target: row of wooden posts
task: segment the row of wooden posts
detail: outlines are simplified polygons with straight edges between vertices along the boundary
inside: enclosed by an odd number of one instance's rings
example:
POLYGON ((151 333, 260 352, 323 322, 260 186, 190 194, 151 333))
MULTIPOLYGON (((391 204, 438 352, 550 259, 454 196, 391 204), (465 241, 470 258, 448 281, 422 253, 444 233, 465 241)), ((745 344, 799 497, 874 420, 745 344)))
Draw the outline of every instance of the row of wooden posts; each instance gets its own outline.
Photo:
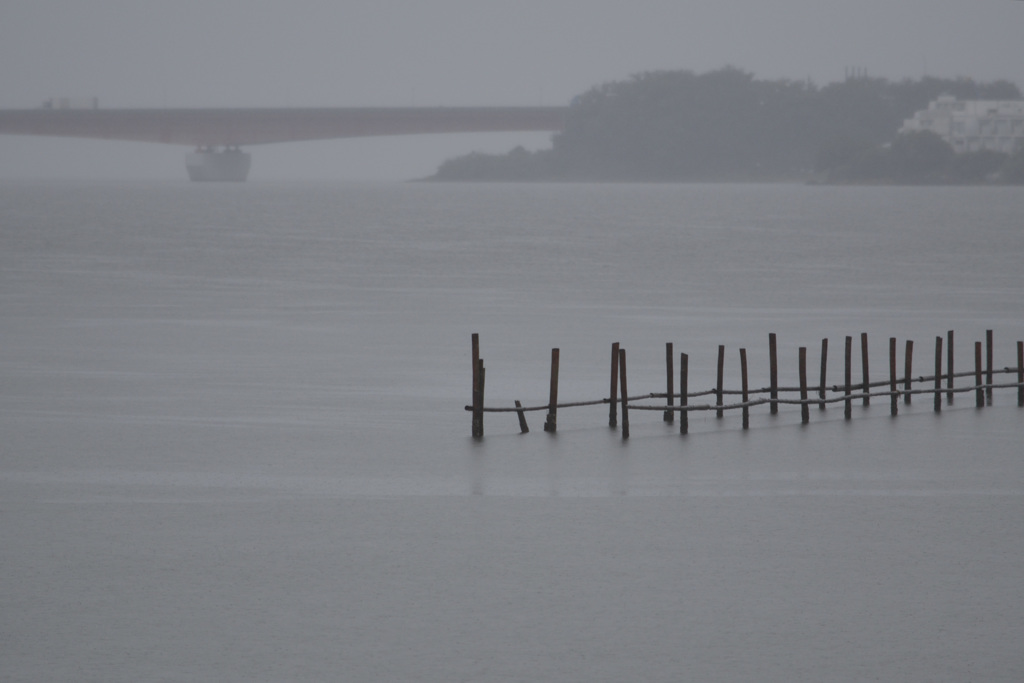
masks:
POLYGON ((741 390, 726 390, 724 386, 725 346, 718 346, 717 383, 714 389, 690 393, 688 386, 688 354, 679 353, 679 392, 674 387, 675 373, 673 343, 666 343, 666 392, 629 396, 627 389, 626 350, 617 342, 611 346, 609 397, 600 399, 567 403, 558 403, 559 348, 551 349, 551 370, 548 404, 526 408, 516 399, 515 407, 497 408, 484 406, 485 371, 477 333, 472 334, 473 379, 472 404, 465 409, 472 413, 472 436, 483 437, 485 412, 517 412, 521 433, 529 432, 525 414, 531 411, 547 410, 544 431, 553 433, 557 430, 557 409, 604 404, 609 404, 609 426, 617 426, 620 405, 622 439, 629 439, 629 410, 663 411, 663 420, 672 423, 679 412, 681 434, 688 433, 688 412, 715 410, 717 418, 722 418, 726 410, 741 409, 743 430, 749 428, 749 409, 767 403, 772 416, 778 413, 779 405, 800 405, 803 425, 810 421, 810 406, 815 404, 823 411, 828 403, 843 402, 845 419, 852 419, 852 401, 861 400, 866 407, 873 397, 889 397, 891 415, 897 415, 899 398, 909 405, 913 394, 933 394, 934 411, 941 412, 943 392, 949 405, 953 403, 954 393, 975 392, 977 408, 991 405, 993 388, 1017 388, 1018 406, 1024 406, 1024 341, 1016 342, 1017 366, 996 370, 993 366, 993 331, 987 329, 984 372, 982 360, 982 341, 974 344, 975 367, 973 371, 954 373, 954 332, 948 331, 945 342, 946 371, 943 375, 943 336, 935 337, 935 375, 912 377, 914 341, 906 340, 903 377, 897 377, 897 338, 889 338, 889 380, 871 382, 869 375, 868 335, 860 334, 862 383, 852 384, 853 336, 845 337, 845 372, 843 385, 826 386, 828 338, 821 341, 820 380, 816 399, 809 398, 806 347, 799 347, 799 387, 778 386, 777 334, 769 334, 770 387, 751 390, 748 385, 747 356, 745 347, 740 349, 741 390), (1017 382, 994 384, 994 374, 1015 373, 1017 382), (690 398, 715 395, 715 404, 692 404, 690 398), (666 398, 665 405, 636 405, 635 400, 666 398), (954 378, 974 376, 973 385, 954 387, 954 378), (739 395, 742 401, 726 405, 723 400, 726 395, 739 395), (913 389, 914 381, 933 385, 927 389, 913 389), (800 399, 779 398, 780 393, 797 393, 800 399), (767 397, 751 398, 751 394, 767 394, 767 397), (842 394, 829 399, 828 392, 842 394))

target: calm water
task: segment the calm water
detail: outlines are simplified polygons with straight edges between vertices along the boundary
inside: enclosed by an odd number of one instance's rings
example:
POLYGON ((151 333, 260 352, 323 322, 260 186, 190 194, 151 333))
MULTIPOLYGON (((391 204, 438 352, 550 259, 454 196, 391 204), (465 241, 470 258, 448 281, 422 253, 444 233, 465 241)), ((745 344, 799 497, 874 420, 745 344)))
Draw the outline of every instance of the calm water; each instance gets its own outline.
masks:
POLYGON ((711 387, 718 344, 727 345, 727 382, 738 385, 738 348, 747 347, 754 386, 767 384, 767 335, 778 333, 783 384, 795 384, 797 348, 807 345, 815 369, 822 337, 830 338, 830 383, 841 383, 842 337, 868 332, 876 378, 886 375, 889 336, 917 341, 916 373, 929 374, 935 336, 955 330, 958 370, 973 367, 973 342, 994 329, 997 366, 1015 365, 1015 340, 1024 338, 1024 194, 1013 188, 835 188, 693 185, 242 185, 14 183, 0 188, 0 676, 11 681, 260 680, 500 681, 743 680, 1020 680, 1024 675, 1022 415, 1006 389, 982 412, 965 393, 938 418, 924 396, 893 421, 883 400, 843 421, 841 408, 813 412, 808 429, 791 408, 775 419, 757 410, 746 433, 735 416, 694 414, 685 440, 656 413, 633 413, 630 442, 608 428, 605 407, 560 412, 558 436, 542 433, 543 413, 530 413, 532 433, 520 436, 515 416, 488 414, 484 441, 469 439, 470 334, 481 334, 489 405, 546 403, 550 348, 561 348, 561 400, 591 399, 606 395, 608 346, 617 340, 629 348, 630 392, 662 391, 665 341, 690 355, 691 388, 711 387))

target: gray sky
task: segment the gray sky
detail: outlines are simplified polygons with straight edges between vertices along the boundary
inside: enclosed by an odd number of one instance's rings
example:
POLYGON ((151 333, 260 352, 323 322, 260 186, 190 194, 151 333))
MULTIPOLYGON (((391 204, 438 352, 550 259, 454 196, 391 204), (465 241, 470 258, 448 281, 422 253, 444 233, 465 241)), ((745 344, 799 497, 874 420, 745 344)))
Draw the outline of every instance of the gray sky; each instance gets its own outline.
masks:
MULTIPOLYGON (((514 105, 561 104, 594 85, 646 70, 686 68, 700 72, 731 64, 763 78, 808 78, 820 84, 842 79, 846 67, 855 66, 888 78, 965 75, 984 80, 1005 78, 1024 86, 1024 2, 1009 0, 735 0, 729 2, 670 0, 284 0, 0 0, 0 108, 31 108, 54 96, 99 97, 101 107, 514 105)), ((474 150, 504 151, 520 143, 532 149, 548 146, 549 134, 519 134, 404 137, 275 145, 253 148, 253 178, 402 179, 430 174, 444 158, 474 150)), ((184 148, 133 143, 0 136, 0 177, 184 178, 184 148)))

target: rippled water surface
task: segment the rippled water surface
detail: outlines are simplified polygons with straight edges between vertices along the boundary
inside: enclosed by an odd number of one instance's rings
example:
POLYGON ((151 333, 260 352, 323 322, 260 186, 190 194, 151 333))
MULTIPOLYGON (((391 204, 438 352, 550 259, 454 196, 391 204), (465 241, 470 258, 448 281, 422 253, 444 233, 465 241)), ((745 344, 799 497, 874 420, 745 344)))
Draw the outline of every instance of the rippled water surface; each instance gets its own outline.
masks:
POLYGON ((1024 195, 1015 188, 848 188, 693 185, 243 185, 10 183, 0 189, 0 677, 6 680, 370 680, 393 681, 850 680, 1017 681, 1023 677, 1024 460, 1015 390, 997 389, 993 407, 978 411, 967 392, 936 416, 926 394, 891 419, 886 398, 855 407, 848 422, 836 403, 801 427, 798 407, 755 408, 746 432, 737 413, 692 412, 686 438, 656 412, 632 411, 630 440, 608 427, 607 406, 560 410, 557 435, 542 432, 543 412, 528 413, 531 433, 521 435, 514 413, 487 414, 483 441, 470 438, 470 336, 480 333, 489 406, 547 403, 550 349, 560 347, 560 400, 606 397, 610 343, 628 348, 630 393, 664 391, 665 342, 689 355, 691 391, 714 385, 718 344, 727 346, 726 383, 739 386, 739 348, 747 348, 752 386, 767 385, 768 333, 778 334, 781 385, 797 384, 797 347, 807 346, 815 382, 821 338, 829 338, 829 384, 841 384, 844 336, 855 337, 855 377, 860 371, 860 333, 868 333, 872 380, 888 377, 888 337, 916 340, 915 374, 932 374, 935 337, 954 330, 957 370, 973 369, 974 342, 993 329, 997 367, 1016 365, 1016 340, 1024 338, 1024 195))

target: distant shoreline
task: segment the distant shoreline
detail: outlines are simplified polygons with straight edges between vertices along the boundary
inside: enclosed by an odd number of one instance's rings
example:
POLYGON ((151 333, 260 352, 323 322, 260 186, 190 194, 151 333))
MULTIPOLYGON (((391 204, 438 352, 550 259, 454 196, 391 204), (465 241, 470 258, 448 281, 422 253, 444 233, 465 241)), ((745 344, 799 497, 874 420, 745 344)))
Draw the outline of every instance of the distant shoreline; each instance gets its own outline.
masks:
POLYGON ((1021 100, 1021 90, 1010 81, 976 82, 968 78, 926 78, 894 82, 860 75, 819 87, 808 81, 760 80, 738 69, 729 67, 701 74, 685 71, 647 72, 623 81, 602 84, 574 98, 566 110, 563 129, 553 135, 551 148, 533 151, 518 147, 503 154, 473 153, 444 161, 425 182, 794 183, 841 185, 991 185, 1024 183, 1024 148, 1013 154, 985 151, 957 153, 933 131, 899 133, 905 121, 940 96, 980 100, 1021 100))

